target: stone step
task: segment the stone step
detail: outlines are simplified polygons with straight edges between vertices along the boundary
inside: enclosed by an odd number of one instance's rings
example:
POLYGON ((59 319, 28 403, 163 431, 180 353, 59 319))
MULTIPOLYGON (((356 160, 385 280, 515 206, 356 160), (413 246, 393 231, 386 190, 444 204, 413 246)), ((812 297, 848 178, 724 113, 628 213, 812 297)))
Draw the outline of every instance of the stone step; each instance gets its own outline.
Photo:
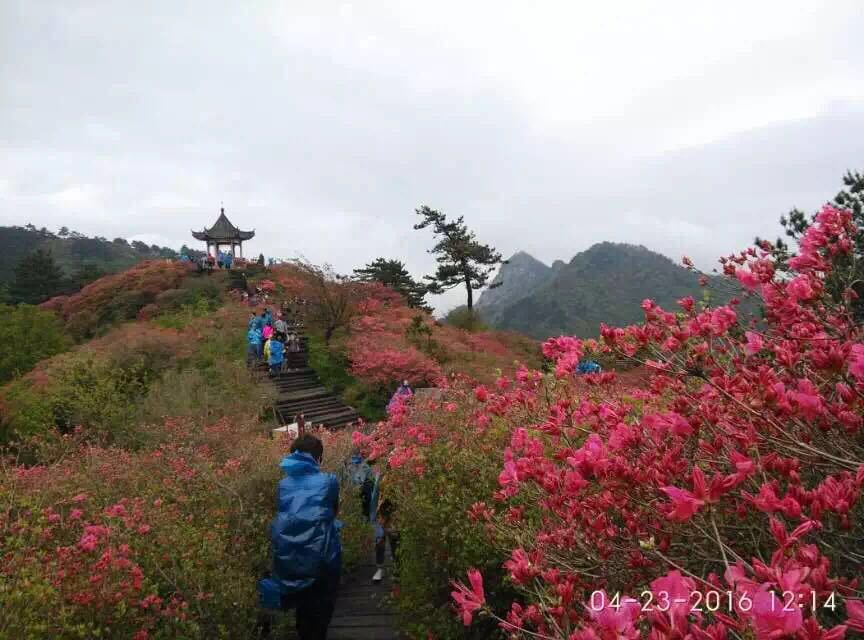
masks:
POLYGON ((276 382, 276 388, 280 391, 297 391, 301 389, 309 389, 322 386, 321 381, 317 378, 310 377, 306 378, 299 378, 290 382, 276 382))
POLYGON ((306 413, 314 410, 319 411, 326 409, 341 409, 346 406, 336 398, 326 397, 308 400, 300 400, 289 403, 276 403, 277 409, 287 412, 302 412, 306 413))
MULTIPOLYGON (((321 425, 327 428, 336 429, 344 427, 359 420, 360 416, 355 411, 349 411, 336 414, 317 414, 308 415, 304 413, 304 419, 307 424, 316 426, 321 425)), ((282 421, 288 424, 293 423, 295 414, 287 413, 277 410, 277 413, 282 421)))
POLYGON ((297 403, 306 400, 314 400, 333 397, 326 388, 322 386, 318 386, 310 389, 294 390, 281 393, 277 396, 276 406, 280 406, 297 403))
POLYGON ((323 425, 324 427, 333 428, 344 426, 350 423, 355 422, 359 419, 359 415, 354 410, 348 410, 336 413, 312 414, 304 414, 305 419, 308 423, 318 425, 323 425))

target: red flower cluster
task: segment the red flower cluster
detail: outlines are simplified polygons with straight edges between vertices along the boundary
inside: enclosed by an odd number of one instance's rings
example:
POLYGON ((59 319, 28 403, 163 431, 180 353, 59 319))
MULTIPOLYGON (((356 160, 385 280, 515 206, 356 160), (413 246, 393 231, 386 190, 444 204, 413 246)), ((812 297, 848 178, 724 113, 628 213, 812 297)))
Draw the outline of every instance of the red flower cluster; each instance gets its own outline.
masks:
POLYGON ((491 388, 454 381, 445 393, 464 423, 455 429, 444 401, 398 413, 362 441, 378 454, 388 454, 423 472, 425 444, 446 439, 467 447, 491 423, 510 430, 509 444, 503 452, 498 491, 468 513, 498 546, 509 538, 513 551, 504 565, 508 582, 524 595, 505 612, 497 612, 485 602, 479 577, 471 573, 473 589, 460 584, 453 596, 466 624, 482 608, 514 636, 599 640, 640 637, 712 640, 740 637, 838 640, 862 626, 861 576, 864 571, 860 543, 864 538, 864 418, 864 347, 861 328, 853 322, 847 308, 825 296, 825 279, 831 277, 833 260, 851 252, 854 230, 849 212, 826 206, 805 235, 792 278, 777 278, 768 250, 750 250, 724 260, 726 273, 743 283, 763 303, 764 319, 749 319, 735 304, 707 309, 686 298, 676 313, 644 301, 645 323, 624 328, 602 327, 599 344, 563 337, 546 341, 542 352, 555 363, 555 379, 525 370, 491 388), (589 382, 572 378, 582 354, 590 350, 632 359, 653 372, 646 389, 627 388, 610 377, 589 382), (600 591, 684 600, 667 608, 649 610, 634 604, 597 611, 588 606, 589 593, 600 591), (690 594, 709 591, 731 594, 729 608, 693 610, 690 594))

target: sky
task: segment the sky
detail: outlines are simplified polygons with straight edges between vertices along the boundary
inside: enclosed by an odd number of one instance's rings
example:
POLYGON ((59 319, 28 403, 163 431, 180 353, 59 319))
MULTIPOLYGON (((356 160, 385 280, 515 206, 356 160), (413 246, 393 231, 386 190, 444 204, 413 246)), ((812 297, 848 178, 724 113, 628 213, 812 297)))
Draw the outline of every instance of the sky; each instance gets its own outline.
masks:
MULTIPOLYGON (((508 256, 522 249, 550 265, 602 241, 638 243, 678 260, 685 254, 709 270, 719 257, 749 246, 755 236, 777 237, 779 216, 793 207, 812 210, 835 194, 847 169, 864 169, 864 5, 859 0, 807 1, 645 2, 547 1, 330 2, 326 0, 267 2, 0 0, 0 225, 66 226, 89 235, 118 236, 174 247, 194 243, 189 231, 213 224, 222 204, 236 226, 257 231, 245 252, 281 258, 301 257, 346 272, 380 256, 401 259, 418 278, 434 268, 430 230, 414 231, 415 209, 424 204, 464 219, 477 236, 508 256)), ((441 313, 465 300, 458 289, 432 301, 441 313)))

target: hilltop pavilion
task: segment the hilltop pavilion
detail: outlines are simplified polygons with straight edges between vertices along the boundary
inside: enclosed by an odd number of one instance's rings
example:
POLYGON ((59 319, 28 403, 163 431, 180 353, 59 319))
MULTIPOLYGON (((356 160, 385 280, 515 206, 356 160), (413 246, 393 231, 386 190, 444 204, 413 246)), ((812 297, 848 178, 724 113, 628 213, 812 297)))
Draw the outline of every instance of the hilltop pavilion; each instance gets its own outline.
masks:
POLYGON ((242 242, 254 237, 255 231, 243 231, 236 227, 230 222, 225 214, 224 207, 222 207, 220 215, 214 224, 210 228, 206 228, 202 231, 192 231, 193 238, 207 243, 207 254, 215 256, 224 249, 230 250, 231 256, 243 258, 242 242), (239 248, 239 256, 237 250, 239 248))

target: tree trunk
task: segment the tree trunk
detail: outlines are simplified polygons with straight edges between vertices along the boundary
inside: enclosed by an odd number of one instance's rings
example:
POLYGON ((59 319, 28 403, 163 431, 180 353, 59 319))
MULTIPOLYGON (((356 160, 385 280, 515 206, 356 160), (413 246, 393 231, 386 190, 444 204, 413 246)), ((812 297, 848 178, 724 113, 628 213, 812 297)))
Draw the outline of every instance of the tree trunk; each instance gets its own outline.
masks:
POLYGON ((471 287, 470 280, 466 280, 467 298, 467 306, 469 310, 473 310, 473 290, 471 287))

